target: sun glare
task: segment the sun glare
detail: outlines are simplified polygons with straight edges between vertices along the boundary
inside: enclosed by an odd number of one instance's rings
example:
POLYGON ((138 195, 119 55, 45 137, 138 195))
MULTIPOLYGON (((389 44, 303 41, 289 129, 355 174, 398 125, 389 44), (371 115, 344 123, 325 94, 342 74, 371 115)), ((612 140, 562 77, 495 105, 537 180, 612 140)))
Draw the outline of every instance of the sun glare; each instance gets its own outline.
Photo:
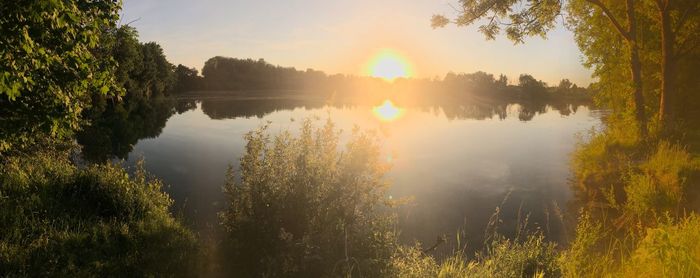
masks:
POLYGON ((373 108, 373 112, 375 116, 379 118, 380 120, 389 122, 397 119, 403 115, 404 109, 400 108, 396 106, 389 100, 385 100, 382 104, 373 108))
POLYGON ((381 78, 390 81, 392 81, 397 78, 407 77, 411 76, 410 67, 407 61, 396 53, 390 50, 384 50, 373 58, 368 67, 368 74, 371 76, 381 78))

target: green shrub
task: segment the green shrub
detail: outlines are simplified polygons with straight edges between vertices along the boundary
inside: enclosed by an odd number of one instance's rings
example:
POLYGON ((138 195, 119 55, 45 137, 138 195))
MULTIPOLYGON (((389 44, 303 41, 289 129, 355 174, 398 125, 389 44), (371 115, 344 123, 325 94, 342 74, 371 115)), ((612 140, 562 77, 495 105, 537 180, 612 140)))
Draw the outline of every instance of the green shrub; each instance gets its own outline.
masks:
POLYGON ((172 201, 161 189, 161 181, 148 179, 140 166, 132 179, 122 167, 109 164, 77 167, 68 161, 63 154, 40 153, 29 157, 17 157, 7 158, 2 165, 0 199, 0 272, 13 276, 109 276, 120 275, 132 277, 153 276, 192 276, 196 270, 197 249, 195 236, 171 216, 168 210, 172 201))
POLYGON ((231 273, 243 276, 257 275, 279 277, 299 276, 306 277, 357 275, 376 277, 386 268, 395 246, 395 235, 392 228, 396 218, 387 212, 388 199, 385 191, 387 184, 382 180, 387 167, 379 158, 378 143, 375 136, 355 130, 342 152, 338 146, 339 134, 329 120, 323 128, 315 128, 311 120, 305 120, 298 136, 294 136, 287 130, 270 139, 265 127, 246 135, 246 150, 240 162, 240 180, 231 173, 225 188, 229 206, 221 215, 226 235, 222 266, 230 268, 231 273))

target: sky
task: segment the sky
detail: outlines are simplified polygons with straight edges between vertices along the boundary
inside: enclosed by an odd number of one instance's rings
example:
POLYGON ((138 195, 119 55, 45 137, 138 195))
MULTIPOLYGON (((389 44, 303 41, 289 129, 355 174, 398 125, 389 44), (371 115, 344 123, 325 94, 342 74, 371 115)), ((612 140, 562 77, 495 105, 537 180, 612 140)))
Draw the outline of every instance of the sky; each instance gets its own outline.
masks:
POLYGON ((154 41, 162 46, 168 59, 175 64, 183 64, 200 70, 206 60, 215 56, 258 59, 263 58, 272 64, 304 70, 310 67, 331 74, 338 73, 362 75, 374 56, 388 49, 405 59, 413 76, 424 78, 443 77, 447 72, 469 73, 481 70, 490 73, 507 75, 512 83, 522 73, 528 73, 550 84, 557 84, 563 77, 585 87, 591 82, 590 71, 581 66, 582 55, 574 42, 573 34, 560 25, 549 33, 546 40, 538 37, 528 38, 524 44, 515 45, 503 36, 490 41, 477 31, 477 26, 462 27, 450 26, 440 29, 430 28, 430 17, 437 13, 449 16, 455 14, 449 4, 456 4, 457 0, 272 0, 264 1, 242 0, 124 0, 121 22, 137 28, 141 41, 154 41))

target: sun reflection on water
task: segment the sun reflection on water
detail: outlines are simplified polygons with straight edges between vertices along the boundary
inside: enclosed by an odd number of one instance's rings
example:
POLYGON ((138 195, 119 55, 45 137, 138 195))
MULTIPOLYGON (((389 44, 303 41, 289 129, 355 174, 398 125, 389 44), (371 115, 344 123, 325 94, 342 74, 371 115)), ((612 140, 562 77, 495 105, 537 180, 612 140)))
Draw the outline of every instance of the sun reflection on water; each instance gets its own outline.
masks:
POLYGON ((401 117, 404 113, 404 109, 396 106, 389 100, 387 98, 380 106, 375 106, 372 110, 375 116, 381 120, 387 122, 393 121, 401 117))

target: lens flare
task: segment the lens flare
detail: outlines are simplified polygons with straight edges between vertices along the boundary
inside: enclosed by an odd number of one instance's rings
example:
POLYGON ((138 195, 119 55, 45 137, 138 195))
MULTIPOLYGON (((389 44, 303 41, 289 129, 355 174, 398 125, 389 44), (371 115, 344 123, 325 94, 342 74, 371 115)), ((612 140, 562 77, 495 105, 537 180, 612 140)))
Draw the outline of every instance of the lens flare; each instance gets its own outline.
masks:
POLYGON ((405 110, 396 106, 389 100, 385 100, 382 104, 373 108, 373 112, 376 117, 383 121, 389 122, 397 119, 401 117, 405 110))
POLYGON ((405 78, 411 76, 411 69, 409 63, 402 57, 393 51, 386 49, 388 50, 383 50, 372 59, 367 68, 368 75, 384 79, 388 81, 392 81, 397 78, 405 78))

